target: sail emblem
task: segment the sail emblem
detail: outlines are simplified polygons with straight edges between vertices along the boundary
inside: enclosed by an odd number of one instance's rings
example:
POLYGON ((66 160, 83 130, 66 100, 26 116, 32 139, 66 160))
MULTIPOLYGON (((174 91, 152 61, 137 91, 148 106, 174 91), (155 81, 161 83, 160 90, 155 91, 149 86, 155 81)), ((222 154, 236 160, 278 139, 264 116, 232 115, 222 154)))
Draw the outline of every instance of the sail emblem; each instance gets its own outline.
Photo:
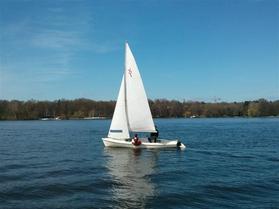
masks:
POLYGON ((132 71, 130 67, 128 70, 128 72, 130 76, 131 78, 132 76, 132 71))

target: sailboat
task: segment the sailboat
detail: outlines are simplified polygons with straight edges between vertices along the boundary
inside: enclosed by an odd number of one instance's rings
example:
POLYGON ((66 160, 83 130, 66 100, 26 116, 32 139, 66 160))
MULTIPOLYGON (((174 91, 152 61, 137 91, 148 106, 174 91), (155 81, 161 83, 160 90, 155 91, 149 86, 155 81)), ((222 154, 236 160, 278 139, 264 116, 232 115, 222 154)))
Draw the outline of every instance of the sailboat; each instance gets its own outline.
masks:
POLYGON ((108 135, 106 138, 102 138, 104 145, 108 147, 116 147, 139 148, 186 148, 185 145, 178 140, 157 139, 156 142, 152 142, 148 137, 144 138, 139 138, 140 143, 134 143, 130 136, 130 132, 137 133, 156 133, 156 131, 145 91, 141 77, 135 59, 127 42, 125 44, 125 67, 117 100, 108 135))

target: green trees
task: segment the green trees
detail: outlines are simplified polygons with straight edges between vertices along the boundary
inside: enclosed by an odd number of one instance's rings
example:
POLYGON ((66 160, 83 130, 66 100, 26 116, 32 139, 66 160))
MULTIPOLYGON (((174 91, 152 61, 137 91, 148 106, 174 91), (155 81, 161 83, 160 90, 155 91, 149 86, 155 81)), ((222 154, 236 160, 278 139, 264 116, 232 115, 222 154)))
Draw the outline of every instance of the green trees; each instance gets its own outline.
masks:
POLYGON ((250 117, 254 117, 271 116, 278 116, 279 112, 279 101, 272 102, 268 102, 268 101, 264 99, 260 99, 256 101, 254 101, 249 103, 248 110, 248 116, 250 117))
MULTIPOLYGON (((81 98, 82 99, 68 100, 63 99, 54 101, 39 101, 33 100, 25 101, 11 100, 13 101, 0 100, 0 120, 34 120, 47 117, 52 118, 58 117, 62 119, 71 119, 73 118, 78 119, 86 117, 91 117, 95 116, 112 118, 115 105, 115 101, 98 101, 81 98)), ((231 103, 222 102, 218 103, 210 103, 191 101, 183 101, 183 102, 175 100, 159 99, 154 100, 149 100, 151 111, 154 117, 189 117, 193 116, 198 117, 232 117, 243 116, 254 117, 275 116, 279 116, 279 100, 271 102, 264 99, 260 99, 255 101, 235 102, 231 103)))

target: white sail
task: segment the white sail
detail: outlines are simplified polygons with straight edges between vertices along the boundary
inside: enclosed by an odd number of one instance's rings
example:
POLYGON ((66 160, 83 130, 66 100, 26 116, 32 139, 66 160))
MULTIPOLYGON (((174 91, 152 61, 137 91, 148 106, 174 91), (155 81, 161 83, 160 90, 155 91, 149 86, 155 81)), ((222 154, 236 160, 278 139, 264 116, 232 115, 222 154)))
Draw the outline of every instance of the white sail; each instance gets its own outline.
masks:
POLYGON ((143 84, 136 62, 132 53, 129 47, 128 43, 126 43, 125 58, 125 71, 126 95, 126 108, 128 120, 128 126, 131 132, 156 132, 154 125, 146 94, 144 88, 143 84))
POLYGON ((129 134, 128 125, 125 107, 125 96, 124 79, 124 75, 123 77, 119 92, 118 97, 115 108, 111 124, 109 132, 108 137, 118 139, 126 139, 130 137, 129 134))

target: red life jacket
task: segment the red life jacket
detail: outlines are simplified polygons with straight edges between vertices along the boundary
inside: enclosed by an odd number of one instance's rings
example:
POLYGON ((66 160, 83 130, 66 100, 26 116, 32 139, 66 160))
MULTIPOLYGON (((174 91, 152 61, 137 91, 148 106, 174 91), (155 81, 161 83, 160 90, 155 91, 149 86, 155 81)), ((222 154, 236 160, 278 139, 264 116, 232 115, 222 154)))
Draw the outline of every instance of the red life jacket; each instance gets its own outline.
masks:
POLYGON ((137 146, 141 145, 141 141, 137 138, 134 138, 134 139, 132 143, 133 145, 137 146))

